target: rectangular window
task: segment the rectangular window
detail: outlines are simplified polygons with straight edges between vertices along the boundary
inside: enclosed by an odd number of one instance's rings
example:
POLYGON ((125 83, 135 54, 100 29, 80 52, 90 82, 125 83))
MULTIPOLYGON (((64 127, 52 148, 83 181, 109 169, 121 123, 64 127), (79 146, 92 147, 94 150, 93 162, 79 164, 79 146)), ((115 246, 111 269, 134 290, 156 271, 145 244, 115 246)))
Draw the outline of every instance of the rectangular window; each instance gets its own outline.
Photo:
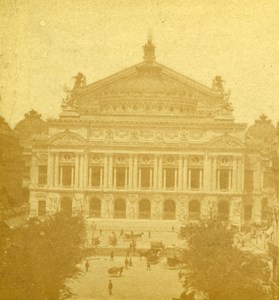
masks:
POLYGON ((253 170, 245 170, 244 179, 244 187, 245 191, 253 191, 254 180, 253 182, 254 173, 253 170))
POLYGON ((42 166, 38 166, 38 185, 46 185, 47 183, 47 166, 45 165, 40 165, 42 166))
POLYGON ((141 180, 140 183, 141 188, 145 188, 147 189, 151 187, 151 168, 144 167, 140 169, 140 177, 141 175, 140 180, 141 180))
POLYGON ((252 218, 252 205, 244 205, 244 220, 246 221, 250 221, 252 218))
POLYGON ((193 189, 197 189, 201 188, 202 184, 202 169, 196 168, 191 168, 193 169, 189 169, 190 188, 193 189))
POLYGON ((46 201, 42 200, 39 200, 38 203, 38 216, 45 216, 46 214, 46 201))
POLYGON ((174 189, 176 186, 176 169, 174 168, 166 168, 165 171, 165 177, 166 175, 165 181, 165 185, 166 189, 174 189))
POLYGON ((225 169, 219 169, 217 172, 218 176, 217 181, 219 184, 219 189, 222 190, 230 190, 231 170, 225 169))
POLYGON ((91 176, 91 186, 94 187, 100 187, 102 183, 102 167, 98 166, 94 166, 90 168, 91 176))
POLYGON ((274 187, 274 182, 271 175, 267 173, 263 173, 263 188, 269 188, 274 187))
POLYGON ((63 186, 72 186, 74 182, 74 169, 76 169, 72 166, 62 166, 61 169, 61 182, 63 186))
POLYGON ((123 167, 116 167, 114 173, 115 176, 114 181, 116 187, 119 188, 124 188, 126 186, 127 176, 126 178, 127 172, 127 168, 123 167))
POLYGON ((30 180, 30 166, 24 166, 23 175, 24 179, 29 180, 30 180))

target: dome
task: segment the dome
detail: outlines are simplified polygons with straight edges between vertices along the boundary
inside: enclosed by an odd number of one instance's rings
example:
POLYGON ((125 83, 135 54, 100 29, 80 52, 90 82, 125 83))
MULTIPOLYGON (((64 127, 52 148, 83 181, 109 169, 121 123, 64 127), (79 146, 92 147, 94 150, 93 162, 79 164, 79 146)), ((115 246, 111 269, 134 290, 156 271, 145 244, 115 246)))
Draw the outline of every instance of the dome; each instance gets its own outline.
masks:
POLYGON ((15 132, 18 134, 22 145, 25 145, 30 143, 32 139, 32 136, 38 134, 47 133, 47 123, 41 119, 41 115, 39 114, 34 110, 33 110, 28 113, 25 114, 25 119, 24 119, 17 124, 15 128, 15 132))
POLYGON ((261 115, 259 119, 255 121, 255 124, 249 127, 246 133, 246 140, 260 140, 268 143, 272 143, 275 141, 276 137, 276 130, 274 126, 271 122, 265 115, 261 115))

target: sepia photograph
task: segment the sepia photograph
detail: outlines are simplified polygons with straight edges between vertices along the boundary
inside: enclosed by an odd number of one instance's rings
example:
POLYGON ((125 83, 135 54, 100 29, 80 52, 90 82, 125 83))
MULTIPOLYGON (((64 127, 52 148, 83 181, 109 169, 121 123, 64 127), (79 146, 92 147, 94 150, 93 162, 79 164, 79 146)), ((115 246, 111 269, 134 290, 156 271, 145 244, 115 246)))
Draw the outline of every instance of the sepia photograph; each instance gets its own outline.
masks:
POLYGON ((0 0, 0 300, 117 300, 279 300, 279 2, 275 0, 172 0, 117 0, 47 0, 0 0))

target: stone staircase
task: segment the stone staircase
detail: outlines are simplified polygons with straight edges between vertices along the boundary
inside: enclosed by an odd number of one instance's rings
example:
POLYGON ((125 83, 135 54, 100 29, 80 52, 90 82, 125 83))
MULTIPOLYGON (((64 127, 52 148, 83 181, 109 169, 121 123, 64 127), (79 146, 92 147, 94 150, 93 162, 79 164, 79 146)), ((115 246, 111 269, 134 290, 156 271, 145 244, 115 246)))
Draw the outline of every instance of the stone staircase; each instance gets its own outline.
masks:
POLYGON ((179 230, 180 222, 176 220, 142 220, 138 219, 134 220, 120 219, 106 219, 88 218, 87 221, 90 224, 95 224, 97 230, 108 231, 121 231, 122 229, 125 231, 129 231, 133 230, 135 232, 170 232, 174 229, 177 233, 179 230))

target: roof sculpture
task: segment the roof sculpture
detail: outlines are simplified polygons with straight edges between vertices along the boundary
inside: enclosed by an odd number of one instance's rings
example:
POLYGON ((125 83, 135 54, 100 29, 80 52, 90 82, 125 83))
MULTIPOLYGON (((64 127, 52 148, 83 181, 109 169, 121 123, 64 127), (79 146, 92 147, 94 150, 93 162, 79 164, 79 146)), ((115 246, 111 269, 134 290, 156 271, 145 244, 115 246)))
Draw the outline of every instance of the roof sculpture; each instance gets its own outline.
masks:
POLYGON ((186 115, 196 113, 227 114, 231 115, 232 109, 229 99, 229 93, 224 92, 223 79, 218 75, 214 79, 212 88, 207 87, 156 62, 155 47, 150 37, 143 47, 144 52, 143 61, 108 77, 88 85, 86 85, 86 79, 83 73, 79 73, 74 77, 75 81, 73 89, 65 89, 66 97, 63 101, 62 106, 63 111, 74 111, 81 115, 99 114, 134 115, 186 115))

